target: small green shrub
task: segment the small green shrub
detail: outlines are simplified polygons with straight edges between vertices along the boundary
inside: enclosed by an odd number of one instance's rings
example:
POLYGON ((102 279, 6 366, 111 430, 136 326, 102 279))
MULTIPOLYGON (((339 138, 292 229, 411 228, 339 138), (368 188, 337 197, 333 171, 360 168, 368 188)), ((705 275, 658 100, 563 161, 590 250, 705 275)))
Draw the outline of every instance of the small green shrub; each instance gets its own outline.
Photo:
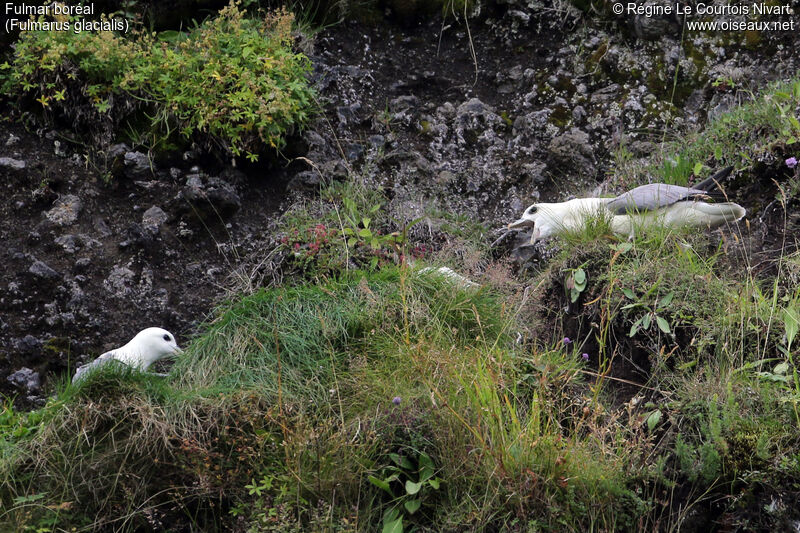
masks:
POLYGON ((278 250, 282 252, 289 270, 299 270, 306 278, 325 277, 335 277, 341 272, 356 269, 374 270, 403 263, 406 253, 415 259, 425 256, 426 248, 421 246, 409 247, 409 231, 420 219, 404 223, 385 216, 386 200, 381 193, 355 180, 343 182, 334 182, 322 188, 320 201, 311 208, 307 206, 295 207, 283 216, 278 250))
POLYGON ((165 32, 159 35, 137 30, 129 38, 109 32, 60 32, 28 31, 21 33, 2 89, 49 114, 55 113, 73 121, 75 126, 95 131, 105 124, 107 142, 124 126, 133 140, 151 139, 153 146, 172 143, 178 136, 199 141, 208 148, 256 159, 266 149, 281 149, 288 136, 307 123, 312 112, 314 97, 305 77, 311 68, 307 56, 291 51, 293 16, 286 11, 273 12, 259 20, 247 18, 236 2, 232 3, 216 16, 188 32, 165 32))

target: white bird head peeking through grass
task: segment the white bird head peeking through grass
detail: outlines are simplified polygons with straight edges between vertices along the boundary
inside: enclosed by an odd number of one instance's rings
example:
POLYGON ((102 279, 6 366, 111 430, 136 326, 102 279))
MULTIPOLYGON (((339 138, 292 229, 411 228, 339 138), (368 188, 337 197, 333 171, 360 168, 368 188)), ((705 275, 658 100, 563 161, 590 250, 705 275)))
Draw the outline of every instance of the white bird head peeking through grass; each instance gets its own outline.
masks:
POLYGON ((509 230, 523 230, 529 228, 533 228, 530 244, 551 236, 571 231, 577 231, 583 228, 588 218, 602 216, 605 212, 604 204, 612 199, 594 198, 579 198, 557 203, 539 203, 529 206, 523 214, 521 218, 507 225, 509 230))
POLYGON ((166 330, 158 327, 150 327, 141 331, 124 346, 106 352, 93 361, 78 368, 73 378, 73 384, 84 378, 86 373, 112 361, 117 361, 124 364, 142 371, 146 370, 155 362, 168 356, 178 354, 182 351, 177 344, 174 336, 166 330))

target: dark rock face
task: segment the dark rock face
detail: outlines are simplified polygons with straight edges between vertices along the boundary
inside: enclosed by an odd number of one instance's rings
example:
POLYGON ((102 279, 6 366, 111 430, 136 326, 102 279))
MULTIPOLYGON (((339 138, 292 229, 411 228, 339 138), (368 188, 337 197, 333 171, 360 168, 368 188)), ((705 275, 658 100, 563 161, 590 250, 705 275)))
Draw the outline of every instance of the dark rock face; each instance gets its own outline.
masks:
POLYGON ((137 180, 141 180, 151 178, 153 174, 150 160, 147 155, 140 152, 128 152, 124 154, 124 175, 130 179, 137 180))
POLYGON ((589 139, 589 135, 581 130, 575 128, 559 136, 553 138, 547 147, 553 155, 555 159, 571 168, 581 169, 590 169, 594 161, 593 151, 589 139))
POLYGON ((192 174, 187 177, 186 184, 176 198, 176 209, 182 213, 187 214, 191 213, 202 219, 228 219, 241 208, 241 201, 233 186, 229 183, 217 177, 209 177, 198 174, 192 174))
POLYGON ((59 274, 45 263, 41 261, 35 261, 28 270, 28 272, 38 278, 45 280, 51 280, 59 278, 59 274))
POLYGON ((143 213, 141 226, 147 231, 152 234, 158 233, 159 229, 168 219, 168 215, 158 206, 153 206, 143 213))
POLYGON ((24 367, 19 370, 10 374, 7 378, 8 381, 17 387, 24 390, 29 394, 40 392, 41 383, 38 373, 26 367, 24 367))
POLYGON ((69 194, 57 200, 55 206, 45 213, 45 217, 51 222, 57 226, 68 226, 75 223, 83 206, 81 199, 77 195, 69 194))

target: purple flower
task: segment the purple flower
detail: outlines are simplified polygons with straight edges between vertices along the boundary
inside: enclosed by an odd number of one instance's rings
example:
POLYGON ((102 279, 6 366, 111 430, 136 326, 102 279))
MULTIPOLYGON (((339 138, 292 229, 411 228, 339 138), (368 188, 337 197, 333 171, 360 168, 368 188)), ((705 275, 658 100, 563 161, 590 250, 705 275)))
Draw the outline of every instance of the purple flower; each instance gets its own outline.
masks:
POLYGON ((589 359, 589 355, 588 353, 584 353, 582 354, 582 358, 584 361, 588 361, 589 359))
POLYGON ((573 341, 568 337, 564 337, 563 342, 566 345, 570 344, 573 341))
POLYGON ((397 396, 393 398, 392 403, 395 405, 400 405, 401 401, 401 397, 397 396))
POLYGON ((791 157, 787 159, 786 158, 785 163, 788 168, 792 168, 792 169, 796 167, 798 163, 797 159, 795 157, 791 157))

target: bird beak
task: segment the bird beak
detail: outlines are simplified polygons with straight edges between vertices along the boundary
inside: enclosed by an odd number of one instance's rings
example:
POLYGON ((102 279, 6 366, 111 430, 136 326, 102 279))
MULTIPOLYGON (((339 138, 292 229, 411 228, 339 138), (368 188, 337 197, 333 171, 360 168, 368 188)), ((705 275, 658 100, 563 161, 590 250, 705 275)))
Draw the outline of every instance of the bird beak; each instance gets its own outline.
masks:
POLYGON ((175 355, 179 355, 183 354, 183 350, 179 347, 176 347, 173 351, 173 352, 175 355))
POLYGON ((537 228, 535 228, 531 235, 530 241, 529 245, 534 245, 539 238, 540 234, 540 230, 537 228))
POLYGON ((517 219, 518 220, 508 224, 507 229, 510 230, 518 230, 527 228, 532 227, 535 225, 534 221, 524 218, 517 219))

